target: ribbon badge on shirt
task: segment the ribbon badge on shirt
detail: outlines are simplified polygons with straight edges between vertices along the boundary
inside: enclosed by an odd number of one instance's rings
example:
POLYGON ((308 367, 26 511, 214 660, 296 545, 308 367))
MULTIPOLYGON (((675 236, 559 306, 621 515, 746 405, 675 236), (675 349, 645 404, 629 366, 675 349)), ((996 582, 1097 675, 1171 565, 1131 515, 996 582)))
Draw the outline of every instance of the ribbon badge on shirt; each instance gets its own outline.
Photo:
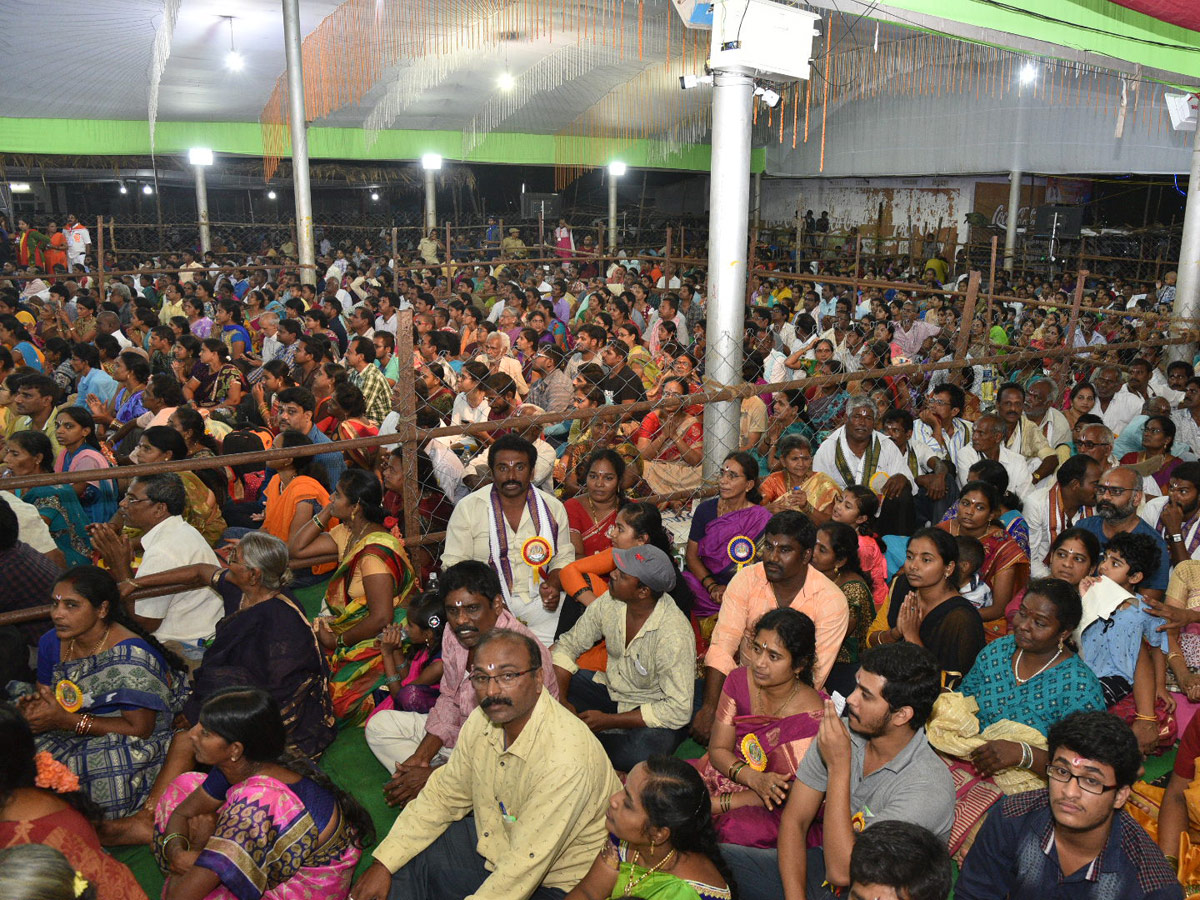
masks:
POLYGON ((766 771, 768 763, 767 754, 756 734, 750 732, 742 740, 740 746, 743 756, 751 768, 759 772, 766 771))
POLYGON ((553 549, 549 541, 540 535, 536 535, 527 539, 523 544, 521 550, 521 559, 533 569, 534 580, 535 584, 541 582, 544 576, 543 569, 553 556, 553 549))
POLYGON ((758 553, 755 543, 749 536, 739 535, 731 539, 727 546, 727 554, 729 558, 736 566, 738 571, 753 561, 758 553))
POLYGON ((84 706, 84 693, 80 687, 72 681, 64 678, 58 682, 55 688, 55 699, 64 710, 70 713, 77 713, 84 706))

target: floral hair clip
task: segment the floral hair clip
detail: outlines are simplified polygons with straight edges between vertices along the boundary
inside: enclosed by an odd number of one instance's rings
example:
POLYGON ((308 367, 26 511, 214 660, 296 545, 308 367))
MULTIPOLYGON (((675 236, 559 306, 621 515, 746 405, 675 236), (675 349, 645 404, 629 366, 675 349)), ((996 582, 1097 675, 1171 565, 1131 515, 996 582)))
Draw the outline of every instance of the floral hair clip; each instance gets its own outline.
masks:
POLYGON ((53 790, 57 793, 71 793, 80 790, 80 783, 77 775, 62 763, 54 759, 49 752, 43 751, 35 755, 35 762, 37 770, 35 783, 38 788, 53 790))

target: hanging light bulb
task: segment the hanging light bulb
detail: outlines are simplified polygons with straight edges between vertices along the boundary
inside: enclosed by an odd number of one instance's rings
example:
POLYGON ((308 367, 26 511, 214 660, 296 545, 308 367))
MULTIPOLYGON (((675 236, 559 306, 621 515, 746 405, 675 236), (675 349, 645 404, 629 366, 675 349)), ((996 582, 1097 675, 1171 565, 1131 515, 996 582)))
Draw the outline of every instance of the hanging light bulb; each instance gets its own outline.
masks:
POLYGON ((143 185, 142 190, 143 194, 149 195, 153 194, 153 187, 148 183, 143 185))
POLYGON ((276 192, 272 190, 269 190, 267 196, 269 200, 275 200, 277 197, 276 192))
POLYGON ((376 192, 372 192, 371 196, 371 200, 374 201, 378 201, 379 199, 379 194, 376 192))
POLYGON ((1038 75, 1038 67, 1032 62, 1026 62, 1022 67, 1020 71, 1019 78, 1022 85, 1030 85, 1035 81, 1038 75))
POLYGON ((233 23, 233 16, 225 16, 229 23, 230 39, 230 49, 225 58, 225 65, 228 70, 236 72, 241 71, 244 67, 244 60, 241 54, 236 50, 234 42, 233 23))
POLYGON ((506 91, 512 90, 515 85, 515 79, 513 75, 507 71, 503 71, 498 77, 497 84, 501 90, 506 91))
POLYGON ((124 182, 119 182, 119 192, 124 195, 128 193, 128 190, 124 182))

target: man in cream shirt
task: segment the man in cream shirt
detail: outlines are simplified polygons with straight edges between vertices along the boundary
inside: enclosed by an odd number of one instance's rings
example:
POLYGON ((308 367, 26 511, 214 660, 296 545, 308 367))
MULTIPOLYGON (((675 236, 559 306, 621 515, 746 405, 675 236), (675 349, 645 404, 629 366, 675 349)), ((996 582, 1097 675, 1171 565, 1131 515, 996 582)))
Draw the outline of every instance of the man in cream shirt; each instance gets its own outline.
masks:
POLYGON ((448 524, 442 564, 445 569, 467 558, 487 562, 497 569, 507 607, 546 646, 553 644, 558 619, 560 594, 559 572, 575 558, 566 511, 559 500, 531 486, 538 451, 529 441, 512 433, 498 438, 488 450, 488 463, 494 482, 478 489, 457 504, 448 524))

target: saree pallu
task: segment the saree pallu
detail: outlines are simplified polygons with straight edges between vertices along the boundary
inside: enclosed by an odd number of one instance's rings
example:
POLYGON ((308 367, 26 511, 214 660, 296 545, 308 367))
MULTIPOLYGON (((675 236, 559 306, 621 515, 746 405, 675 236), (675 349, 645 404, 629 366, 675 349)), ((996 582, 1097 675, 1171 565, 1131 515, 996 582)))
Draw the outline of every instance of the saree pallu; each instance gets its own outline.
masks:
POLYGON ((1004 796, 1044 788, 1046 781, 1032 772, 1018 768, 1005 769, 990 777, 981 776, 967 757, 976 749, 991 740, 1021 741, 1043 750, 1047 749, 1045 737, 1036 729, 1020 722, 1004 719, 994 722, 981 732, 979 728, 978 705, 974 698, 953 691, 939 695, 926 728, 928 739, 950 771, 956 794, 955 812, 948 848, 952 856, 960 865, 973 844, 990 808, 1004 796))
MULTIPOLYGON (((394 578, 393 621, 398 624, 403 623, 409 598, 417 584, 412 566, 400 541, 388 532, 377 531, 370 533, 347 549, 332 576, 326 594, 326 603, 333 615, 329 625, 335 635, 342 635, 368 616, 368 605, 364 587, 362 596, 350 596, 350 588, 357 568, 368 558, 380 560, 394 578)), ((383 686, 385 674, 376 635, 352 645, 338 648, 329 655, 331 697, 339 727, 361 724, 374 707, 373 692, 383 686)))
POLYGON ((72 732, 52 731, 35 736, 37 748, 48 752, 79 776, 81 787, 104 812, 106 819, 131 815, 142 807, 164 761, 171 738, 173 717, 182 707, 187 690, 184 674, 171 672, 141 639, 124 641, 98 655, 55 663, 51 674, 54 683, 68 678, 93 700, 84 710, 96 716, 118 716, 123 708, 149 709, 155 713, 153 730, 146 739, 114 734, 78 736, 72 732))
MULTIPOLYGON (((331 836, 320 842, 320 829, 298 796, 285 783, 267 776, 255 775, 229 788, 224 802, 218 810, 215 830, 200 852, 195 864, 216 874, 222 883, 205 900, 312 900, 316 898, 340 898, 348 895, 354 870, 362 854, 343 815, 331 836)), ((159 801, 155 813, 155 831, 161 836, 174 810, 206 781, 204 773, 187 773, 174 780, 159 801)), ((168 870, 155 841, 155 856, 162 871, 168 870)))
POLYGON ((16 496, 35 506, 42 517, 47 520, 51 535, 57 546, 63 553, 68 566, 87 564, 91 562, 92 547, 87 532, 89 521, 72 487, 68 485, 48 485, 13 492, 16 496))
POLYGON ((178 473, 183 481, 187 498, 187 503, 184 514, 185 520, 200 532, 209 544, 215 546, 219 541, 227 526, 221 512, 221 506, 212 490, 194 472, 182 471, 178 473))
MULTIPOLYGON (((350 440, 378 435, 378 426, 363 419, 354 418, 343 420, 337 425, 335 440, 350 440)), ((343 454, 350 459, 352 466, 371 470, 375 453, 372 448, 346 449, 343 454)))
POLYGON ((816 432, 817 443, 824 441, 830 433, 843 423, 845 408, 849 399, 849 394, 844 390, 840 390, 830 396, 819 391, 817 395, 808 400, 807 407, 808 418, 816 432))
MULTIPOLYGON (((764 507, 755 505, 720 516, 709 523, 706 527, 704 536, 697 542, 697 550, 700 561, 718 583, 726 585, 737 571, 737 566, 729 555, 729 544, 734 538, 745 536, 757 544, 772 513, 764 507)), ((711 597, 708 590, 695 575, 685 570, 683 576, 694 595, 693 617, 699 619, 715 615, 720 607, 711 597)))
MULTIPOLYGON (((1012 594, 1015 599, 1021 597, 1028 584, 1030 572, 1030 564, 1028 556, 1016 540, 1006 531, 987 535, 981 542, 985 551, 984 561, 979 571, 983 580, 994 589, 994 580, 1002 572, 1011 568, 1014 572, 1014 577, 1012 594)), ((984 622, 985 636, 989 642, 1008 634, 1008 622, 1006 616, 1002 615, 995 619, 984 622)))
MULTIPOLYGON (((80 503, 90 523, 98 523, 107 522, 115 515, 117 508, 118 489, 116 480, 108 478, 88 482, 80 503)), ((96 471, 113 468, 111 462, 100 451, 84 446, 73 453, 65 450, 61 451, 55 465, 56 472, 96 471)))
MULTIPOLYGON (((753 714, 749 686, 749 671, 740 666, 727 678, 720 697, 716 714, 717 720, 735 727, 734 751, 737 758, 748 763, 746 747, 756 742, 765 753, 766 765, 761 771, 793 776, 818 731, 823 715, 823 709, 781 718, 753 714)), ((713 817, 719 842, 764 848, 776 848, 782 807, 769 812, 764 805, 740 807, 713 817)), ((698 770, 712 797, 724 792, 737 793, 750 789, 715 769, 706 753, 701 759, 689 761, 698 770)))
MULTIPOLYGON (((274 477, 262 491, 264 502, 264 517, 261 524, 261 529, 285 542, 289 540, 291 522, 297 508, 303 503, 309 504, 315 516, 329 501, 329 493, 317 480, 309 476, 297 475, 281 490, 279 477, 274 477)), ((336 564, 327 563, 312 567, 312 574, 317 575, 331 572, 336 564)), ((336 526, 337 520, 331 520, 330 527, 336 526)))

